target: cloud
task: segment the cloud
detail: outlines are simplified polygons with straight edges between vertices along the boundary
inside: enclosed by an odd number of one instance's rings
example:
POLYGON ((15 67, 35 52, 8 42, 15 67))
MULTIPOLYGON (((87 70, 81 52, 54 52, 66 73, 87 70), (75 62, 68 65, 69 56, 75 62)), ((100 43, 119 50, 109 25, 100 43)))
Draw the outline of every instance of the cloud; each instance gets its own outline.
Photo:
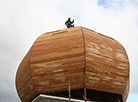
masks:
POLYGON ((123 6, 124 1, 122 0, 98 0, 98 4, 99 6, 103 6, 104 8, 108 8, 119 7, 123 6))
POLYGON ((138 97, 137 99, 138 95, 134 93, 132 93, 130 98, 129 96, 127 102, 138 102, 138 97))
POLYGON ((130 62, 131 70, 131 89, 130 98, 132 93, 135 93, 135 97, 138 96, 138 81, 135 80, 138 78, 138 71, 137 67, 138 55, 137 56, 138 48, 138 8, 138 0, 55 0, 2 0, 0 3, 0 15, 1 13, 0 20, 0 58, 1 56, 0 62, 1 66, 0 71, 1 69, 0 76, 0 102, 18 102, 19 100, 16 92, 15 85, 15 75, 19 64, 24 56, 30 48, 37 37, 42 34, 46 32, 62 29, 66 28, 64 23, 68 17, 75 18, 75 26, 83 26, 95 30, 95 31, 106 35, 114 38, 120 42, 125 48, 128 54, 130 62))

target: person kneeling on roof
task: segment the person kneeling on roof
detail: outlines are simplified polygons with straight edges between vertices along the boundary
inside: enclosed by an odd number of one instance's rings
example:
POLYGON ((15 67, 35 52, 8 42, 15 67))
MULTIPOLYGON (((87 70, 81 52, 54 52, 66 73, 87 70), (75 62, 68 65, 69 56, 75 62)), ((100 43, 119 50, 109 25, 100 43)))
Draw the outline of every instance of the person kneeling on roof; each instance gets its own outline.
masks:
POLYGON ((74 18, 72 22, 70 16, 67 21, 66 20, 65 25, 68 27, 66 28, 74 27, 74 23, 73 25, 74 21, 74 18))

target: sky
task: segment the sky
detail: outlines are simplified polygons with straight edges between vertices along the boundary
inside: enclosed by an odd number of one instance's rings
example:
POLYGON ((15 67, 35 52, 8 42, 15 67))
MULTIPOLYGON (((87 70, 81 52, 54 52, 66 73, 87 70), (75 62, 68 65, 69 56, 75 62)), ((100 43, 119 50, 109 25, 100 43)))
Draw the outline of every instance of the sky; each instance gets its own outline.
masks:
POLYGON ((70 17, 75 20, 75 26, 82 26, 93 30, 100 33, 111 37, 115 39, 121 43, 124 47, 128 55, 130 63, 130 91, 127 102, 138 102, 138 67, 138 27, 138 0, 0 0, 0 66, 1 64, 0 71, 0 102, 21 102, 17 94, 15 86, 15 78, 17 69, 20 63, 38 36, 46 32, 58 30, 67 28, 64 24, 68 17, 70 17))

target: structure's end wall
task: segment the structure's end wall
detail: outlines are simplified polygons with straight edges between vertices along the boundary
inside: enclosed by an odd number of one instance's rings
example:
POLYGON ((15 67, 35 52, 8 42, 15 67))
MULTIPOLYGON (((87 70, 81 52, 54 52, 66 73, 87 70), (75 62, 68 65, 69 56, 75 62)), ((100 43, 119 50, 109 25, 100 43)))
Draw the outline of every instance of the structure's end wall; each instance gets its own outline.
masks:
MULTIPOLYGON (((85 50, 86 56, 86 87, 89 89, 97 90, 112 93, 123 95, 124 95, 124 90, 126 90, 125 93, 129 93, 128 92, 126 89, 126 85, 129 85, 129 64, 128 57, 125 50, 122 45, 115 40, 111 38, 98 33, 84 28, 83 29, 82 27, 85 41, 85 46, 86 52, 85 50)), ((127 88, 129 88, 128 86, 127 88)))
POLYGON ((31 96, 33 98, 35 94, 35 91, 33 82, 31 74, 30 65, 30 51, 29 51, 24 58, 19 66, 19 67, 16 74, 16 88, 19 96, 22 101, 23 102, 28 102, 31 100, 29 100, 31 96))

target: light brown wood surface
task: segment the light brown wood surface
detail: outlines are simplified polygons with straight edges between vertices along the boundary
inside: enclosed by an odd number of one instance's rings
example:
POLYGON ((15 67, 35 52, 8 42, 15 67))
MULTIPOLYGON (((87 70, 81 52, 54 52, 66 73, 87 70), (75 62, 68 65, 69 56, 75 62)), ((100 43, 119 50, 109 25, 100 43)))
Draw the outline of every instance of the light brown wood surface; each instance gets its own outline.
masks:
POLYGON ((81 27, 75 27, 67 29, 46 33, 37 38, 33 45, 22 61, 17 71, 16 78, 16 86, 18 94, 22 102, 28 102, 34 98, 37 95, 41 93, 45 93, 61 91, 68 91, 68 81, 70 81, 71 90, 76 89, 80 89, 84 88, 84 81, 86 81, 86 88, 106 92, 119 94, 123 96, 123 102, 126 101, 129 89, 129 63, 127 55, 125 50, 121 44, 115 40, 111 38, 98 33, 88 29, 81 27), (86 80, 84 80, 84 69, 86 69, 86 80))

